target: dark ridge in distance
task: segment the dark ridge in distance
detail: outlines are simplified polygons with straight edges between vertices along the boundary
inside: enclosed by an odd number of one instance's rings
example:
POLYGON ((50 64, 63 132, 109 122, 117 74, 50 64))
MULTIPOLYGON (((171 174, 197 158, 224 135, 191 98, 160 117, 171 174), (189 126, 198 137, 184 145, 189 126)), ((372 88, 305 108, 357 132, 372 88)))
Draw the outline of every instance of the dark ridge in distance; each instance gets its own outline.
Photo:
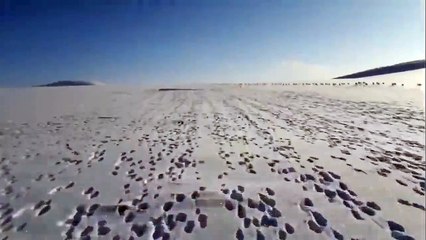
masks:
POLYGON ((160 91, 198 91, 203 89, 197 89, 181 88, 161 88, 157 90, 160 91))
POLYGON ((64 81, 59 81, 46 84, 33 86, 34 87, 54 87, 71 86, 87 86, 96 85, 90 82, 80 81, 72 81, 66 80, 64 81))
POLYGON ((425 60, 415 60, 417 61, 412 61, 383 67, 372 69, 347 75, 341 76, 334 78, 335 79, 350 79, 366 77, 395 73, 408 71, 420 69, 425 68, 426 63, 425 60))

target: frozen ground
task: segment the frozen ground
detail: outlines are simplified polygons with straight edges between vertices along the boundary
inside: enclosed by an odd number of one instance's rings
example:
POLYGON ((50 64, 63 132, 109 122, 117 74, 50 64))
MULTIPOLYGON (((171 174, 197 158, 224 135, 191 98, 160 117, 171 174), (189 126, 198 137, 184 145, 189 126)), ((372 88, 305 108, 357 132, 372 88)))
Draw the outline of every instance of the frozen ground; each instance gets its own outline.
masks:
POLYGON ((421 239, 425 239, 425 203, 424 109, 423 94, 421 90, 383 87, 248 87, 206 88, 200 91, 173 91, 163 92, 134 88, 96 86, 92 87, 13 89, 0 89, 0 239, 152 239, 421 239))

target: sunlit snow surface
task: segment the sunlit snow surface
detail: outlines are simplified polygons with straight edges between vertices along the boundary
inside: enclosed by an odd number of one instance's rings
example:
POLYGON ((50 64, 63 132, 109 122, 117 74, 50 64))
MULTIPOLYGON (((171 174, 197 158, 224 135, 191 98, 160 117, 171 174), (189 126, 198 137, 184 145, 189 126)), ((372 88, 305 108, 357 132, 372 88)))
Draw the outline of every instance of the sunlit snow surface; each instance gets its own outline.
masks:
POLYGON ((421 91, 384 87, 321 87, 273 87, 265 88, 229 86, 223 87, 206 87, 200 91, 173 91, 161 92, 128 87, 96 86, 90 87, 15 89, 0 89, 0 238, 20 239, 177 239, 387 239, 408 236, 418 239, 425 239, 424 179, 424 109, 421 91))

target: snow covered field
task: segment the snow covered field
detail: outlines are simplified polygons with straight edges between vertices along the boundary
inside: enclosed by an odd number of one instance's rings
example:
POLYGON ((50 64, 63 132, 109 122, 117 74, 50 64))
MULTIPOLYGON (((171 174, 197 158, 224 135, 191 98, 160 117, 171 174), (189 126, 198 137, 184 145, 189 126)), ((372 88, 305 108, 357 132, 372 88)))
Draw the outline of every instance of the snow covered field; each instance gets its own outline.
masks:
POLYGON ((425 138, 424 93, 418 88, 406 89, 399 87, 377 86, 360 87, 340 86, 206 87, 198 91, 159 91, 132 87, 92 86, 87 87, 0 89, 0 238, 20 239, 128 239, 132 236, 137 239, 227 239, 387 239, 410 236, 416 239, 425 239, 424 173, 426 169, 424 151, 425 138))

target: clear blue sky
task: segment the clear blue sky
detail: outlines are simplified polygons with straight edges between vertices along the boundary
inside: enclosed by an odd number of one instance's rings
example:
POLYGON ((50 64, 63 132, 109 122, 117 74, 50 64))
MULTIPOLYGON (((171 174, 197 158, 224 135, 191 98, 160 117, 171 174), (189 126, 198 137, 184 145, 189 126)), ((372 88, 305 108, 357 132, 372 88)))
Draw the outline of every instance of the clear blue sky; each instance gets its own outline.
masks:
POLYGON ((200 82, 253 81, 290 81, 306 74, 307 78, 318 75, 329 76, 412 60, 424 59, 424 0, 299 0, 295 1, 273 0, 250 1, 246 0, 193 1, 175 0, 72 1, 0 0, 0 86, 25 86, 61 80, 75 80, 100 81, 108 83, 143 84, 200 82))

